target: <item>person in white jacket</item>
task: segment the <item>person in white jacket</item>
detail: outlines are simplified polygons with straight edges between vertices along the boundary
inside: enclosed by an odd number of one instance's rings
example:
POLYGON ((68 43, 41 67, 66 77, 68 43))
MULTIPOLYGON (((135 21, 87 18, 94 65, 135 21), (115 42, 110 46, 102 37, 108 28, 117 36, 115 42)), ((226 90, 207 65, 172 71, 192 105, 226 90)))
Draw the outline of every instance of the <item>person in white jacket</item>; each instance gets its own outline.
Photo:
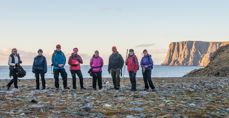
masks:
POLYGON ((17 70, 16 68, 22 63, 20 56, 17 52, 17 50, 18 49, 14 48, 12 49, 12 53, 10 54, 8 63, 10 71, 10 77, 14 77, 13 78, 7 85, 8 91, 13 83, 14 83, 14 86, 17 90, 18 88, 18 83, 17 85, 18 81, 17 70))

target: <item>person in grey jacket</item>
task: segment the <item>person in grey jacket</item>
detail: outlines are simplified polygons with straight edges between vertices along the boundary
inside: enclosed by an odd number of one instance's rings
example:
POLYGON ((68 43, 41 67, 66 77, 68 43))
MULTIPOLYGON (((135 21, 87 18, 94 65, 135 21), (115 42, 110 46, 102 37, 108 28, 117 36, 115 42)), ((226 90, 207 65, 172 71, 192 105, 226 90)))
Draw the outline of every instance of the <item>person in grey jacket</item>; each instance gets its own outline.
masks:
POLYGON ((108 70, 112 77, 114 88, 114 89, 119 90, 120 88, 120 77, 122 69, 124 65, 124 60, 122 56, 121 56, 117 50, 117 49, 114 45, 112 48, 112 52, 113 52, 110 57, 109 60, 108 66, 108 70))
POLYGON ((36 89, 39 90, 40 88, 40 83, 39 81, 41 76, 42 85, 42 89, 45 89, 46 87, 45 77, 45 73, 47 73, 47 63, 46 59, 43 55, 43 51, 44 50, 40 49, 38 51, 38 56, 35 57, 34 60, 32 68, 32 72, 35 74, 36 80, 36 89))

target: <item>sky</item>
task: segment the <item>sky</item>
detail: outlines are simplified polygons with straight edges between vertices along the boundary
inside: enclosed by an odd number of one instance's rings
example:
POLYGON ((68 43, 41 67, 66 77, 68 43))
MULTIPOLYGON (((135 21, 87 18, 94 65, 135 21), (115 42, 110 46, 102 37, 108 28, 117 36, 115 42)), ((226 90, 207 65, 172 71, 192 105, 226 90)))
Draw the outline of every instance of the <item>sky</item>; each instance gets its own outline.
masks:
POLYGON ((108 58, 111 53, 111 47, 115 45, 123 56, 125 59, 126 51, 127 49, 134 48, 138 58, 141 58, 143 49, 148 49, 150 53, 153 57, 156 64, 160 64, 165 57, 170 42, 190 40, 213 41, 229 41, 229 1, 227 0, 19 0, 0 0, 0 65, 6 65, 8 60, 9 53, 12 48, 16 47, 21 55, 25 65, 31 65, 34 57, 38 49, 41 48, 44 50, 46 56, 50 63, 50 57, 54 49, 56 44, 61 44, 64 51, 68 57, 74 47, 79 47, 79 52, 83 57, 85 61, 85 65, 89 63, 90 58, 95 50, 99 50, 106 63, 108 58))

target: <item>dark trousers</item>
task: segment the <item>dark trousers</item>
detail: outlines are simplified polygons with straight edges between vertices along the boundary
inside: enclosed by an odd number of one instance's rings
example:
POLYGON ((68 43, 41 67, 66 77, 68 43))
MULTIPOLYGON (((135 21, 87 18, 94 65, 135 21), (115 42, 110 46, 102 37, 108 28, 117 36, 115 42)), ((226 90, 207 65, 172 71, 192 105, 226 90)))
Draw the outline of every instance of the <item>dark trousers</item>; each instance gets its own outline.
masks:
POLYGON ((15 69, 11 70, 12 72, 13 79, 11 79, 11 81, 7 84, 8 88, 11 87, 11 86, 14 82, 14 87, 17 88, 18 88, 18 78, 16 72, 17 74, 17 70, 15 69))
POLYGON ((80 82, 80 87, 83 88, 84 88, 83 81, 83 76, 81 70, 71 70, 72 79, 73 89, 74 89, 78 88, 76 86, 76 74, 79 78, 80 82))
POLYGON ((111 69, 111 74, 113 82, 114 87, 115 89, 119 89, 120 87, 120 73, 121 75, 120 71, 122 70, 118 69, 111 69))
POLYGON ((97 80, 98 82, 99 89, 102 89, 102 72, 96 72, 94 73, 93 74, 93 89, 97 90, 96 89, 97 80))
POLYGON ((54 76, 55 82, 55 86, 58 90, 59 86, 59 75, 60 73, 63 80, 63 84, 64 88, 67 88, 67 74, 65 70, 66 69, 54 69, 54 76))
POLYGON ((40 79, 41 77, 42 84, 42 88, 45 89, 46 87, 45 74, 45 73, 38 71, 36 73, 35 71, 36 83, 36 89, 40 89, 40 79))
POLYGON ((152 70, 145 70, 145 72, 143 72, 143 76, 145 85, 145 89, 149 89, 149 85, 151 89, 155 89, 155 87, 153 83, 151 78, 151 74, 152 70))
POLYGON ((132 71, 130 71, 129 74, 131 85, 131 90, 136 90, 136 73, 132 71))

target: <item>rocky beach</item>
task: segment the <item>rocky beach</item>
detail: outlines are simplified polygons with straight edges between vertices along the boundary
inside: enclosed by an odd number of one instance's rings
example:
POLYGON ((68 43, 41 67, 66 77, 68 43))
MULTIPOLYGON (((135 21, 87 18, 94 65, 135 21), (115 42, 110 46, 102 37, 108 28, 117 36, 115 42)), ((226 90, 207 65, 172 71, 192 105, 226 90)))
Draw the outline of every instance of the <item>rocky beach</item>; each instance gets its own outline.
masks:
MULTIPOLYGON (((144 86, 142 78, 137 79, 138 91, 134 92, 129 91, 130 85, 129 79, 121 80, 121 90, 117 91, 112 89, 112 83, 111 79, 104 79, 104 89, 96 91, 92 90, 91 83, 92 79, 85 79, 87 90, 56 90, 54 87, 53 79, 48 79, 47 84, 48 88, 45 90, 35 90, 35 80, 20 80, 18 90, 12 88, 9 92, 4 86, 10 80, 0 80, 0 118, 17 117, 35 117, 46 118, 44 117, 55 118, 61 117, 74 118, 88 117, 95 118, 117 117, 124 118, 157 118, 228 118, 229 114, 229 78, 153 78, 155 84, 157 88, 156 92, 148 91, 150 92, 143 91, 144 86)), ((71 79, 69 79, 67 84, 71 85, 71 79)))

